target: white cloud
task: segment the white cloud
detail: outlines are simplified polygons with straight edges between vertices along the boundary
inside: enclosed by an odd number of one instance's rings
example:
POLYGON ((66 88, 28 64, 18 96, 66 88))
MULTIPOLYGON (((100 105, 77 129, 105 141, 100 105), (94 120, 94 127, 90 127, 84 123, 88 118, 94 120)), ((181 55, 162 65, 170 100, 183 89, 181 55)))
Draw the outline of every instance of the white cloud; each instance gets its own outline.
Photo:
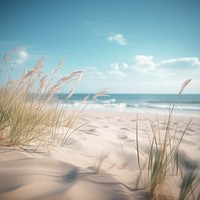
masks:
POLYGON ((21 51, 17 51, 17 56, 14 60, 15 63, 18 64, 22 64, 26 62, 29 56, 27 52, 24 50, 19 50, 21 51))
POLYGON ((112 70, 107 72, 111 75, 113 75, 119 78, 122 78, 126 76, 126 74, 118 70, 112 70))
POLYGON ((126 63, 123 63, 123 67, 124 69, 128 69, 129 67, 130 66, 126 63))
POLYGON ((95 67, 88 69, 86 73, 88 74, 91 79, 106 79, 106 76, 101 72, 96 69, 96 67, 95 67))
POLYGON ((108 41, 113 42, 114 41, 121 45, 126 45, 127 44, 126 40, 122 34, 117 34, 110 36, 108 39, 108 41))
POLYGON ((111 63, 110 65, 113 70, 119 71, 119 63, 111 63))
POLYGON ((156 66, 156 65, 153 60, 153 57, 152 56, 140 55, 136 55, 135 58, 135 63, 133 67, 132 68, 137 71, 144 72, 142 73, 147 73, 147 72, 155 70, 156 66))
POLYGON ((180 62, 187 63, 191 63, 193 65, 200 65, 200 60, 196 57, 184 57, 180 58, 175 58, 162 61, 159 63, 157 64, 161 66, 162 65, 167 64, 171 64, 180 62))
POLYGON ((119 64, 117 63, 111 63, 110 65, 112 69, 109 71, 108 70, 108 74, 115 76, 119 78, 122 78, 126 76, 126 73, 122 72, 119 67, 119 64))
POLYGON ((196 57, 183 57, 170 59, 164 60, 158 63, 155 62, 153 57, 152 56, 140 55, 136 55, 134 61, 135 59, 135 62, 131 69, 133 69, 140 72, 147 73, 153 71, 154 71, 157 73, 173 73, 174 71, 178 71, 180 72, 188 70, 186 69, 191 70, 193 66, 193 68, 198 67, 200 67, 200 60, 196 57))

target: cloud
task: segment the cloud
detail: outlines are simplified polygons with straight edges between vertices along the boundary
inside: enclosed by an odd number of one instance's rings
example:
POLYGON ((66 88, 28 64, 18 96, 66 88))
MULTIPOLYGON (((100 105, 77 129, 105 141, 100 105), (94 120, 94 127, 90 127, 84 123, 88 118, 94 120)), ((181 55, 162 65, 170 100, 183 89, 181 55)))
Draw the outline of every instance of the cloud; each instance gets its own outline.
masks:
POLYGON ((90 79, 106 79, 106 76, 101 72, 96 69, 96 67, 95 67, 88 69, 86 73, 88 74, 90 79))
POLYGON ((126 63, 123 63, 123 67, 124 69, 128 69, 129 67, 130 66, 126 63))
POLYGON ((24 64, 27 60, 29 56, 27 52, 24 50, 20 50, 16 52, 16 58, 14 60, 15 63, 18 64, 24 64))
POLYGON ((190 70, 193 68, 200 67, 200 60, 196 57, 185 57, 175 58, 164 60, 158 63, 155 62, 153 56, 140 55, 136 55, 134 61, 135 59, 135 62, 131 69, 133 69, 140 72, 147 73, 153 71, 157 72, 158 73, 173 73, 174 71, 178 71, 180 72, 188 70, 186 69, 190 70))
POLYGON ((188 63, 194 65, 199 65, 200 67, 200 60, 196 57, 184 57, 180 58, 175 58, 162 61, 159 63, 157 64, 160 66, 168 64, 181 63, 188 63))
POLYGON ((113 42, 113 41, 116 42, 121 45, 126 45, 127 44, 126 40, 122 34, 117 34, 110 36, 108 39, 108 41, 113 42))
POLYGON ((110 65, 113 70, 118 71, 119 71, 119 63, 111 63, 110 65))
POLYGON ((156 66, 156 65, 153 60, 153 57, 152 56, 140 55, 136 55, 135 58, 135 62, 132 68, 137 71, 144 72, 142 73, 147 73, 147 72, 155 70, 156 66))
POLYGON ((111 63, 111 67, 112 69, 108 71, 108 74, 115 76, 119 78, 122 78, 126 76, 126 73, 122 72, 119 67, 119 64, 117 63, 111 63))

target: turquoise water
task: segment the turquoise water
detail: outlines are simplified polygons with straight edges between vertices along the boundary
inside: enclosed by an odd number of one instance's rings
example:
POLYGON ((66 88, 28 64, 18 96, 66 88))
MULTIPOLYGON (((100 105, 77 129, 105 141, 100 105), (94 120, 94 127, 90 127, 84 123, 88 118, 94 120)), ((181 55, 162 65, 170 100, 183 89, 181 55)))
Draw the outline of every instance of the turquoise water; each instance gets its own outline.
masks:
MULTIPOLYGON (((99 97, 97 101, 92 98, 95 94, 89 94, 89 98, 88 100, 89 104, 88 107, 92 109, 108 110, 115 111, 139 111, 144 112, 148 110, 149 112, 156 111, 169 111, 170 106, 172 106, 174 102, 176 102, 175 111, 180 112, 199 114, 200 116, 200 94, 184 94, 180 96, 173 94, 110 94, 107 96, 99 97)), ((56 97, 60 99, 66 106, 71 107, 79 107, 80 103, 88 94, 74 94, 68 101, 66 98, 68 94, 57 94, 56 97)))

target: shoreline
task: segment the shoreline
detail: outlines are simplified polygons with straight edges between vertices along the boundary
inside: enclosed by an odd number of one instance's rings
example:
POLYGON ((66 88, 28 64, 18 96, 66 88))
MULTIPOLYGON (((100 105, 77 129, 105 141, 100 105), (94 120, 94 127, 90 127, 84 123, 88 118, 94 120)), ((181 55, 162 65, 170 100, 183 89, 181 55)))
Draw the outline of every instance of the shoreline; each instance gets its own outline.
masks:
MULTIPOLYGON (((169 114, 169 110, 153 109, 132 109, 117 109, 109 108, 111 109, 106 108, 102 109, 103 108, 91 108, 87 106, 86 106, 82 113, 96 113, 94 112, 101 114, 106 113, 111 114, 111 113, 115 114, 119 114, 126 115, 126 114, 131 115, 136 115, 138 112, 138 115, 157 116, 157 115, 162 116, 168 116, 169 114)), ((200 118, 200 112, 196 111, 182 111, 174 109, 172 116, 182 117, 187 118, 200 118)), ((66 107, 67 110, 76 111, 83 110, 81 109, 85 106, 83 105, 80 106, 75 108, 68 108, 66 107)))
POLYGON ((93 110, 93 109, 99 111, 99 110, 115 112, 139 112, 144 113, 148 112, 149 113, 168 114, 170 107, 175 103, 174 111, 177 115, 181 115, 196 116, 200 117, 200 94, 182 94, 179 96, 176 94, 110 94, 107 96, 98 97, 100 98, 96 101, 91 97, 95 94, 91 94, 89 99, 82 103, 82 99, 86 96, 83 94, 76 94, 68 101, 65 100, 65 94, 60 98, 62 106, 71 109, 75 109, 80 107, 84 103, 87 104, 88 109, 93 110))

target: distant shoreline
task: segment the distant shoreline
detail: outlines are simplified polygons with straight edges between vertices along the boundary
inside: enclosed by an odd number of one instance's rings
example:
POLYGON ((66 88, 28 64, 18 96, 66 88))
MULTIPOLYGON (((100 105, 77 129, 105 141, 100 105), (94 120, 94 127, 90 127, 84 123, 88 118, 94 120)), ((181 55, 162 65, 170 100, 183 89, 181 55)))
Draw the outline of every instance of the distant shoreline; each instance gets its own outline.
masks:
POLYGON ((125 113, 132 112, 144 113, 157 114, 169 114, 169 109, 175 102, 174 113, 176 115, 183 115, 191 117, 200 117, 200 95, 196 94, 184 94, 178 97, 174 94, 110 94, 106 96, 102 96, 98 98, 98 100, 93 99, 94 94, 90 94, 89 98, 84 102, 82 102, 84 98, 88 94, 75 94, 69 99, 66 98, 67 94, 56 94, 55 97, 60 100, 61 105, 62 105, 68 109, 78 109, 87 104, 87 110, 91 110, 107 112, 127 112, 125 113))
MULTIPOLYGON (((49 102, 50 104, 45 106, 50 107, 52 102, 53 104, 59 100, 59 107, 62 108, 73 111, 75 110, 78 112, 84 108, 84 112, 89 112, 112 113, 118 113, 133 114, 133 115, 137 113, 143 115, 159 115, 168 116, 170 107, 172 106, 175 101, 175 97, 177 97, 177 94, 155 94, 157 95, 151 94, 110 94, 105 96, 101 96, 96 100, 92 98, 95 94, 90 94, 90 96, 87 100, 83 102, 83 99, 88 95, 83 93, 74 93, 70 99, 66 98, 68 94, 66 93, 61 94, 55 94, 53 101, 49 102)), ((182 94, 178 100, 175 104, 174 110, 173 112, 173 116, 187 117, 192 118, 200 118, 200 95, 196 94, 182 94)))

